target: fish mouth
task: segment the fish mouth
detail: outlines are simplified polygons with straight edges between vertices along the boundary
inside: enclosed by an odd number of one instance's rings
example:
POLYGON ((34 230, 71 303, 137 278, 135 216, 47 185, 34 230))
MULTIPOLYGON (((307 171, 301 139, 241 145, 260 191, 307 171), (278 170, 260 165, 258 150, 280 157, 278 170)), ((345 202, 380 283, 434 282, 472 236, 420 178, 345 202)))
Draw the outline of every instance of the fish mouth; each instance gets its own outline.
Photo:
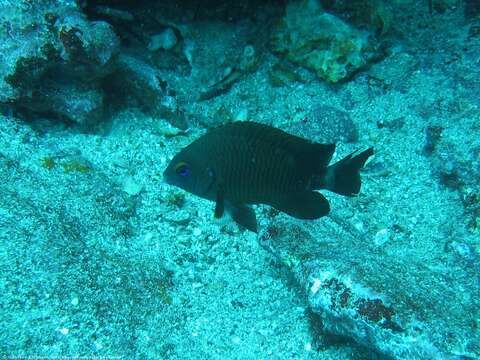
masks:
POLYGON ((163 182, 168 184, 171 185, 172 185, 171 177, 167 174, 167 172, 166 170, 163 174, 163 182))

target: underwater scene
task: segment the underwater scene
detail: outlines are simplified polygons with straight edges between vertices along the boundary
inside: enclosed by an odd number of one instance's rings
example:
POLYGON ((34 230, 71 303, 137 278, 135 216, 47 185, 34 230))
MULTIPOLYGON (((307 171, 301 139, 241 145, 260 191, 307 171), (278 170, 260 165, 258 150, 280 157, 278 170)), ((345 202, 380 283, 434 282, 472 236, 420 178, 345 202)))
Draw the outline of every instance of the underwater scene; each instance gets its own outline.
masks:
POLYGON ((0 359, 167 359, 460 360, 480 359, 480 0, 183 0, 0 0, 0 359))

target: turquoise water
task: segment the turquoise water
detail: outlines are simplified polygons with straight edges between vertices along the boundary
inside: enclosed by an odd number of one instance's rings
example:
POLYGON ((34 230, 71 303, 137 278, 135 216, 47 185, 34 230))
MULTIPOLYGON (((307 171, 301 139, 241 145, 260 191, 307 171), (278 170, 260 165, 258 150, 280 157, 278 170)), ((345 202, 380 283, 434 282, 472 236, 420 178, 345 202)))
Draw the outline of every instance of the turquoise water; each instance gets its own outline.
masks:
POLYGON ((480 27, 478 5, 473 1, 437 1, 421 3, 400 0, 393 2, 371 1, 347 2, 209 2, 200 7, 193 2, 155 4, 147 2, 0 1, 0 181, 0 355, 6 359, 35 358, 178 359, 480 359, 480 98, 480 27), (337 142, 334 162, 357 149, 375 148, 375 154, 363 168, 361 194, 350 198, 323 191, 332 208, 328 216, 312 221, 294 219, 265 205, 255 206, 260 233, 242 230, 227 216, 214 219, 215 204, 164 183, 162 175, 173 155, 212 128, 227 122, 254 120, 318 142, 337 142))

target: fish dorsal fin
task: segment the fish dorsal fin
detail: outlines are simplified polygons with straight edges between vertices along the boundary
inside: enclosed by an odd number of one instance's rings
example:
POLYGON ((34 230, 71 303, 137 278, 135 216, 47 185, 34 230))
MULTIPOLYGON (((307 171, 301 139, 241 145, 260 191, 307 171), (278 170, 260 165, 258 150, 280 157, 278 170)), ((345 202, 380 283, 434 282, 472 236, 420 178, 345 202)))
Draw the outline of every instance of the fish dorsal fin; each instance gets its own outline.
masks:
POLYGON ((217 137, 217 136, 226 138, 231 137, 251 144, 255 148, 257 143, 264 144, 269 144, 271 151, 275 151, 282 152, 293 157, 298 168, 297 170, 305 173, 305 176, 324 173, 332 157, 335 150, 335 144, 322 144, 313 142, 308 140, 288 133, 276 128, 266 125, 251 121, 240 121, 227 124, 213 130, 205 136, 217 137))
POLYGON ((271 137, 275 139, 276 147, 283 149, 294 156, 301 169, 307 170, 307 172, 316 174, 323 173, 330 162, 335 150, 335 144, 322 144, 310 141, 306 139, 293 135, 277 129, 272 133, 271 137))
POLYGON ((316 143, 300 137, 287 133, 282 130, 258 123, 254 122, 238 122, 230 124, 235 134, 243 134, 244 138, 254 142, 256 138, 269 143, 272 147, 293 155, 295 159, 302 169, 307 169, 312 173, 322 173, 328 165, 332 157, 335 150, 335 144, 324 144, 316 143))

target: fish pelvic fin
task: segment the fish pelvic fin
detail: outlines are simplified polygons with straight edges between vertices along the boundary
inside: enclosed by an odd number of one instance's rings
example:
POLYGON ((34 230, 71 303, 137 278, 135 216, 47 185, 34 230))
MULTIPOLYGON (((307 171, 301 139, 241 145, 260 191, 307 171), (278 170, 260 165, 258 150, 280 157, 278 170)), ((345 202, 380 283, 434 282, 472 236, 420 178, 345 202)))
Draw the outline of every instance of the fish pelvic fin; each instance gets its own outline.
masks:
POLYGON ((327 168, 327 172, 322 179, 317 179, 313 178, 313 187, 319 189, 323 188, 344 196, 354 196, 359 193, 361 186, 360 171, 364 166, 368 158, 374 154, 373 146, 355 156, 356 151, 348 155, 339 161, 327 168))
POLYGON ((225 203, 224 196, 223 187, 219 187, 219 188, 216 195, 215 206, 214 217, 218 219, 222 217, 225 209, 225 203))

